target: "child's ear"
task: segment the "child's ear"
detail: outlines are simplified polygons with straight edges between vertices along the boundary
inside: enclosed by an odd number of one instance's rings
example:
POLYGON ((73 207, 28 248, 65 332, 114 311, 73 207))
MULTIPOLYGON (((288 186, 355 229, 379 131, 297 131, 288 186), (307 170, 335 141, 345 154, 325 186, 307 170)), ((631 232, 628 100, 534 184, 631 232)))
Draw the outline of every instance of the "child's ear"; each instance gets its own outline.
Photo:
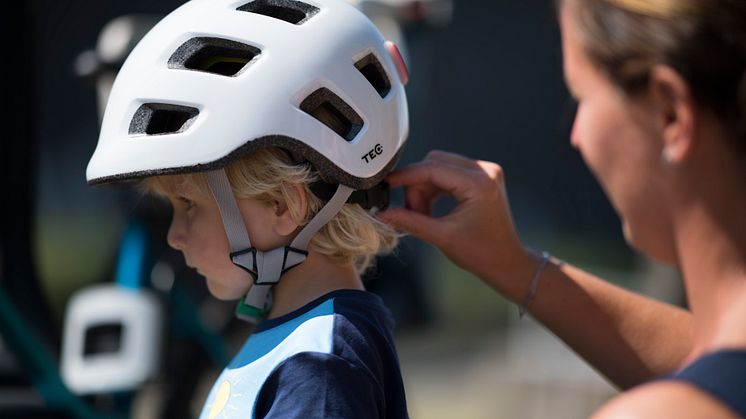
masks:
POLYGON ((308 209, 308 203, 306 193, 302 185, 295 185, 293 190, 295 205, 299 208, 290 209, 287 202, 275 202, 275 209, 276 221, 275 226, 275 233, 281 236, 289 236, 297 230, 308 209))

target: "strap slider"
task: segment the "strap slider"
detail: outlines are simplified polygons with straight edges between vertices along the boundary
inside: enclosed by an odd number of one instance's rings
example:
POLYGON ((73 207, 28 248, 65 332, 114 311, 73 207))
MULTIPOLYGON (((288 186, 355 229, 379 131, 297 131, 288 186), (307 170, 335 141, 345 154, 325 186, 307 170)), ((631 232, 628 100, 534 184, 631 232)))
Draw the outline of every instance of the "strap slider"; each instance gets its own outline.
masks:
POLYGON ((250 274, 256 283, 258 277, 257 258, 257 248, 251 247, 246 249, 233 252, 230 253, 230 258, 233 264, 250 274))
POLYGON ((295 267, 303 262, 307 257, 309 253, 308 251, 292 247, 293 246, 286 246, 284 249, 284 256, 282 270, 283 275, 287 271, 295 267))
MULTIPOLYGON (((241 250, 230 253, 230 257, 233 264, 245 271, 251 275, 255 284, 260 285, 273 285, 276 281, 268 280, 261 280, 259 273, 259 266, 261 263, 258 259, 266 260, 263 252, 259 252, 254 246, 246 249, 241 250)), ((281 271, 283 274, 287 271, 302 263, 308 257, 308 251, 289 246, 285 246, 283 250, 283 254, 281 271)))

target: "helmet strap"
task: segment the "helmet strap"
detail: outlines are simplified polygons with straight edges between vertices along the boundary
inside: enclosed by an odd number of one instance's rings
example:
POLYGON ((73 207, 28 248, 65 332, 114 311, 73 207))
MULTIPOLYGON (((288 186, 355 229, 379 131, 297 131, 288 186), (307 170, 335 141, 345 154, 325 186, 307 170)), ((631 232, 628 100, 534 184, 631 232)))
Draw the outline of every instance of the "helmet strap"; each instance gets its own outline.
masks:
POLYGON ((223 168, 207 172, 208 184, 221 213, 221 217, 231 250, 230 257, 233 263, 246 271, 252 276, 254 283, 244 299, 240 301, 236 309, 236 314, 240 319, 256 324, 265 317, 271 308, 271 289, 286 271, 304 262, 308 254, 307 248, 314 235, 340 211, 354 190, 340 183, 332 197, 295 237, 289 246, 274 249, 264 252, 252 247, 248 232, 226 174, 223 168))

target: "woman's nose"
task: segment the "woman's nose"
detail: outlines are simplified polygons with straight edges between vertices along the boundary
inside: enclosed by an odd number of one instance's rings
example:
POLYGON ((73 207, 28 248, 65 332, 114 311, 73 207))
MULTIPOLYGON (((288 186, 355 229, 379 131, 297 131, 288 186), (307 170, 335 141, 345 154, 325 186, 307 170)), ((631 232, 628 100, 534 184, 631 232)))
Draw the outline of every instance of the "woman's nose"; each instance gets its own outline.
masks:
POLYGON ((579 116, 579 110, 580 112, 579 105, 574 114, 571 129, 570 138, 570 142, 573 147, 578 150, 580 149, 580 133, 578 120, 579 116))

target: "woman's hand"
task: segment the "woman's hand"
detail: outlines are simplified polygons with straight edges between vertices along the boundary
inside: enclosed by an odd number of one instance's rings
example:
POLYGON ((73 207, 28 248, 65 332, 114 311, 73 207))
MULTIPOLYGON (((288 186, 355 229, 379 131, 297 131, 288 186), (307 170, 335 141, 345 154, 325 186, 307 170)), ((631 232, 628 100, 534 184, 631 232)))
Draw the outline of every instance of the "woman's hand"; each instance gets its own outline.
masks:
POLYGON ((502 168, 495 163, 472 160, 459 155, 433 150, 423 161, 404 168, 389 175, 387 182, 393 187, 404 186, 407 208, 392 208, 380 213, 379 218, 400 230, 411 234, 439 248, 457 265, 487 281, 500 291, 506 291, 502 284, 518 275, 529 275, 535 262, 521 244, 514 227, 507 199, 502 168), (432 217, 432 208, 436 200, 444 194, 451 195, 459 204, 448 214, 438 218, 432 217))

